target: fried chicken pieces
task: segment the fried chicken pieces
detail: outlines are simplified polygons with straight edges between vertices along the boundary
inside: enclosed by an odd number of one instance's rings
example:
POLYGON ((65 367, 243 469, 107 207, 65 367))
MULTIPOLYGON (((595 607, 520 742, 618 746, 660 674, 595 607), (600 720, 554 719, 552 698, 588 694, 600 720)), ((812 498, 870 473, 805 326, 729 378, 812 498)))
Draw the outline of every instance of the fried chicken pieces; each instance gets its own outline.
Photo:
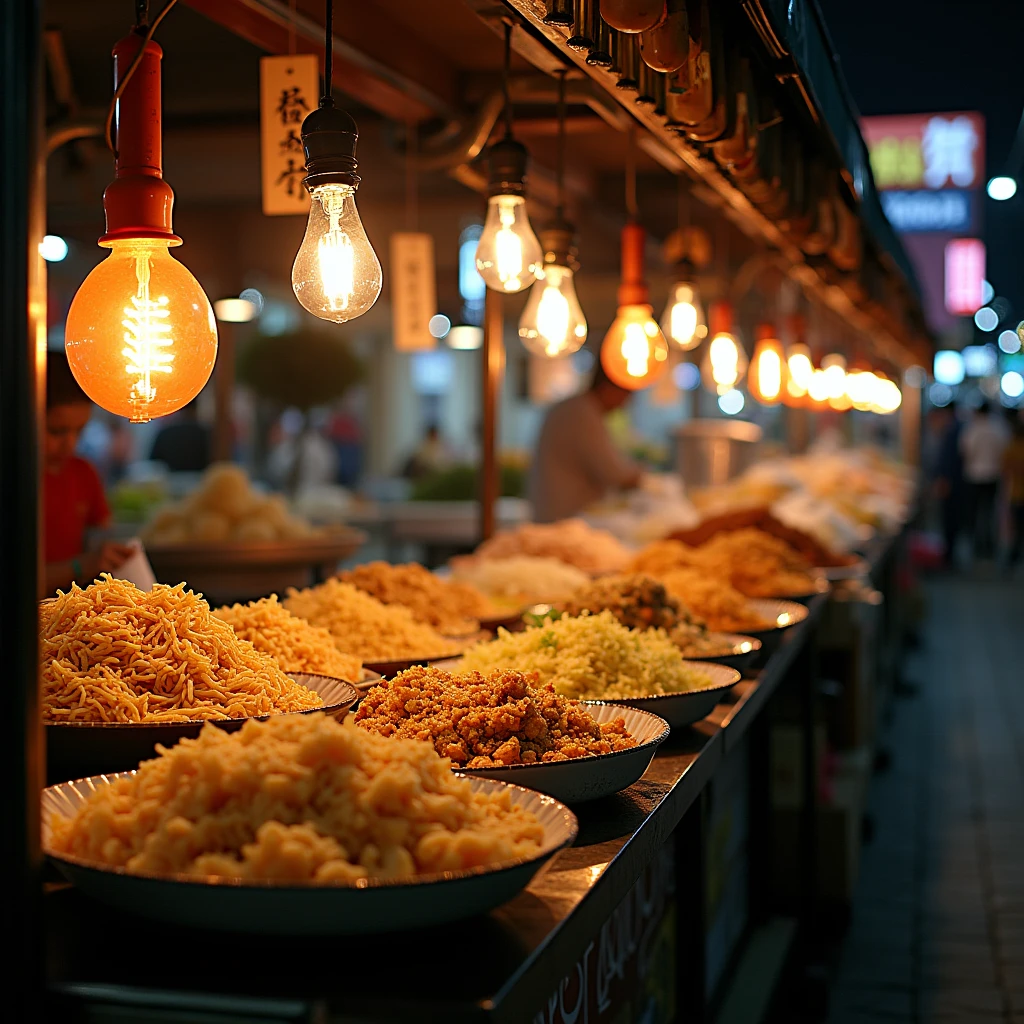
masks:
POLYGON ((458 767, 477 768, 567 760, 636 747, 637 741, 626 730, 622 717, 599 725, 582 704, 556 695, 550 685, 538 685, 536 674, 497 669, 485 675, 478 672, 455 674, 429 667, 414 667, 370 689, 355 715, 356 724, 382 735, 429 740, 440 755, 449 757, 458 767))

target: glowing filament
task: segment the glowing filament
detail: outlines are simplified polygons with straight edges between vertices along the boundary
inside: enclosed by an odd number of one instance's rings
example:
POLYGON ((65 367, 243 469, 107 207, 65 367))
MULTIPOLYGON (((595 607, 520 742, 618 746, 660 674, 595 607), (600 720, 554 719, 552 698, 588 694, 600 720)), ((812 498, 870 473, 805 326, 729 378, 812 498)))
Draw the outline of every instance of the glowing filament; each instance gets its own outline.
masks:
POLYGON ((778 354, 775 350, 768 348, 760 353, 757 368, 759 389, 765 399, 774 399, 779 396, 782 386, 782 362, 778 354))
POLYGON ((721 393, 732 388, 736 383, 739 377, 739 356, 736 341, 730 336, 724 333, 715 336, 710 345, 709 354, 712 370, 712 376, 721 393))
POLYGON ((125 372, 136 378, 131 387, 130 401, 137 414, 133 419, 149 419, 145 409, 156 397, 157 391, 153 381, 153 374, 171 374, 174 355, 170 350, 173 345, 172 326, 169 322, 168 298, 164 295, 153 301, 150 295, 150 262, 147 254, 137 256, 135 266, 137 282, 136 294, 130 298, 130 305, 123 308, 124 318, 121 322, 124 329, 122 354, 127 360, 125 372))
POLYGON ((523 260, 523 250, 521 238, 513 229, 516 222, 516 208, 510 204, 499 204, 500 228, 495 236, 496 272, 505 289, 509 291, 518 291, 522 288, 523 260))
POLYGON ((543 291, 537 311, 537 332, 543 340, 546 353, 550 356, 558 355, 566 348, 570 327, 570 314, 569 303, 558 288, 548 284, 543 287, 543 291))
POLYGON ((347 234, 340 226, 340 219, 344 208, 345 194, 332 189, 325 191, 322 201, 329 220, 328 230, 318 239, 318 255, 320 275, 324 294, 332 311, 347 311, 354 291, 354 269, 355 257, 353 245, 347 234))
POLYGON ((626 325, 625 334, 621 347, 621 353, 626 363, 626 371, 630 376, 640 378, 648 374, 651 355, 651 347, 647 333, 639 323, 634 322, 626 325))

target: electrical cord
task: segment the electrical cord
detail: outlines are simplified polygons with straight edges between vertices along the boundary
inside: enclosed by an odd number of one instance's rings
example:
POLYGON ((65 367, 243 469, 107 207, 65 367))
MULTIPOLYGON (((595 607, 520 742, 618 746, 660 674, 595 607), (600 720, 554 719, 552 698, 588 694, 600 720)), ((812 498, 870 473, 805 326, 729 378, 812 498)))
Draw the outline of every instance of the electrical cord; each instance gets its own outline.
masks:
POLYGON ((557 214, 560 220, 564 215, 564 180, 566 132, 566 100, 565 96, 566 80, 566 70, 562 68, 557 71, 559 81, 558 94, 558 136, 556 173, 557 181, 557 214))
MULTIPOLYGON (((117 104, 138 67, 157 28, 178 0, 168 0, 145 33, 141 47, 116 88, 109 107, 105 124, 105 137, 107 146, 117 159, 118 153, 114 143, 113 134, 113 125, 117 104)), ((145 2, 136 4, 137 15, 143 18, 148 16, 148 0, 145 2)), ((137 26, 142 27, 142 22, 137 26)))
POLYGON ((333 106, 333 19, 334 7, 333 0, 326 0, 325 35, 324 89, 321 106, 333 106))

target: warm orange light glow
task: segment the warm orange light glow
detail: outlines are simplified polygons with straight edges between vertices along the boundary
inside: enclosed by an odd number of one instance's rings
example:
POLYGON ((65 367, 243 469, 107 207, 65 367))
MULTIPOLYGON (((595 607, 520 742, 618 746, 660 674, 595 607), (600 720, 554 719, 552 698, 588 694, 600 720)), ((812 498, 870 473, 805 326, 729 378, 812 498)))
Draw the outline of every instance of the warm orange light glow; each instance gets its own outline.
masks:
POLYGON ((809 347, 801 343, 795 343, 789 347, 787 355, 787 376, 784 400, 790 405, 800 405, 807 396, 809 386, 814 369, 811 359, 809 347))
POLYGON ((747 357, 737 339, 726 330, 713 334, 702 363, 702 376, 706 387, 720 396, 731 390, 740 382, 747 367, 747 357))
POLYGON ((609 379, 619 386, 629 390, 638 390, 649 386, 669 368, 668 344, 656 320, 651 305, 634 304, 620 306, 615 320, 605 336, 601 350, 601 363, 609 379))
POLYGON ((758 338, 750 364, 748 379, 748 387, 752 396, 762 403, 768 405, 776 404, 781 400, 786 382, 787 368, 783 346, 776 336, 773 328, 769 325, 762 325, 758 329, 758 338))
POLYGON ((201 391, 213 370, 217 349, 217 330, 213 310, 205 293, 188 269, 170 255, 166 239, 129 239, 113 240, 110 255, 89 273, 71 304, 65 327, 65 344, 71 370, 88 397, 109 412, 140 422, 167 415, 185 406, 201 391))

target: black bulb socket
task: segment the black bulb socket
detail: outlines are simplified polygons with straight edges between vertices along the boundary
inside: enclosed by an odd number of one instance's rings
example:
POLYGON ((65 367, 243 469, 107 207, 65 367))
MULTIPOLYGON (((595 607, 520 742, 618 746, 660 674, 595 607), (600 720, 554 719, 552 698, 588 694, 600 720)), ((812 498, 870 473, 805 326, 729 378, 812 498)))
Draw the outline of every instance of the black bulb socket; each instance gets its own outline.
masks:
POLYGON ((355 154, 358 132, 356 122, 346 111, 335 107, 331 98, 322 98, 319 107, 304 119, 300 133, 305 157, 306 175, 303 183, 310 192, 319 185, 338 184, 357 187, 362 179, 356 174, 357 164, 355 154))
POLYGON ((579 268, 577 243, 575 226, 559 215, 543 227, 538 236, 544 251, 544 264, 549 265, 557 265, 567 267, 575 273, 579 268))
POLYGON ((522 144, 509 136, 492 145, 488 154, 489 183, 488 195, 525 195, 525 180, 529 158, 527 148, 522 144))

